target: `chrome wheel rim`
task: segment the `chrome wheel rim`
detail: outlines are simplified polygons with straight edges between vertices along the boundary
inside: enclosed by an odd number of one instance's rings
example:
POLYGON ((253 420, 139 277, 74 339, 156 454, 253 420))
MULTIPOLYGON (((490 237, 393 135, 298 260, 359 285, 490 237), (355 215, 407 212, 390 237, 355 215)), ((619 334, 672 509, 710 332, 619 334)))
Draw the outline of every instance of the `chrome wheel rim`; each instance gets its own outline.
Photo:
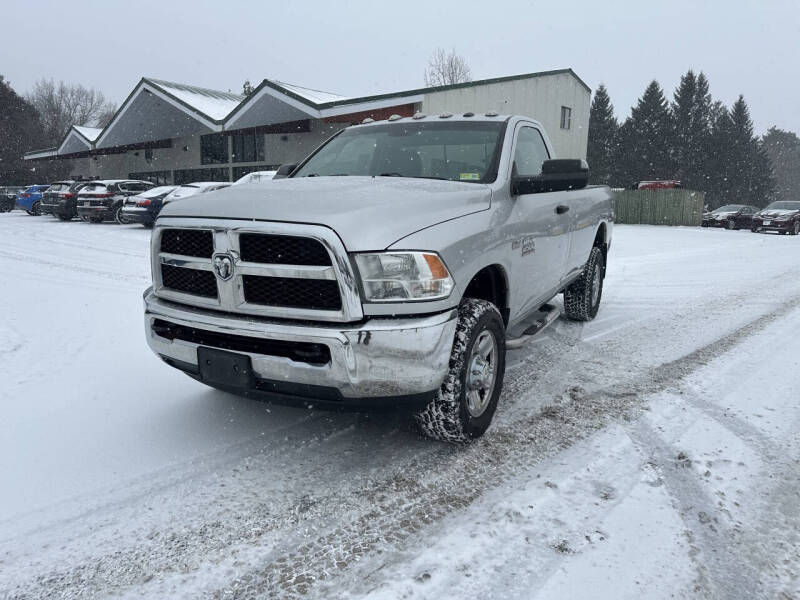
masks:
POLYGON ((490 330, 485 330, 480 333, 473 346, 468 362, 468 369, 466 381, 467 388, 466 392, 467 408, 470 415, 475 418, 480 417, 486 410, 493 394, 496 378, 496 366, 498 354, 497 343, 494 335, 490 330))
POLYGON ((597 303, 599 296, 601 283, 601 279, 600 270, 599 266, 595 265, 592 281, 591 294, 591 301, 593 306, 597 303))

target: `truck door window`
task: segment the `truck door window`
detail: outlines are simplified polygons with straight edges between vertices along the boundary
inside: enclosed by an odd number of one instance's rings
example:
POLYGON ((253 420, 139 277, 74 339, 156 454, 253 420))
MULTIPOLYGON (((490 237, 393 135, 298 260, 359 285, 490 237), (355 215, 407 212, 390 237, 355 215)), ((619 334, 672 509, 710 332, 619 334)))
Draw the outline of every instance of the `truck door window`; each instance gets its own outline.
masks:
POLYGON ((542 164, 549 156, 543 139, 539 131, 532 127, 524 127, 519 130, 514 156, 513 173, 516 176, 536 176, 541 174, 542 164))

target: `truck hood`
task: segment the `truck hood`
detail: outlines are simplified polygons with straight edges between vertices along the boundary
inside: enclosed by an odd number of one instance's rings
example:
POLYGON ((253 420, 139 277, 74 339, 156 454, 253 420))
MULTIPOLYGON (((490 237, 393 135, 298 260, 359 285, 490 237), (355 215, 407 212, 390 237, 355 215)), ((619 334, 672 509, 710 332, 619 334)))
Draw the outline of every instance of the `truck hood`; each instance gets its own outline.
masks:
POLYGON ((252 184, 243 184, 174 201, 166 205, 159 216, 168 217, 193 217, 271 221, 315 224, 329 227, 339 235, 348 251, 380 250, 417 231, 461 216, 489 209, 492 190, 484 184, 409 178, 345 176, 338 177, 289 178, 252 184))

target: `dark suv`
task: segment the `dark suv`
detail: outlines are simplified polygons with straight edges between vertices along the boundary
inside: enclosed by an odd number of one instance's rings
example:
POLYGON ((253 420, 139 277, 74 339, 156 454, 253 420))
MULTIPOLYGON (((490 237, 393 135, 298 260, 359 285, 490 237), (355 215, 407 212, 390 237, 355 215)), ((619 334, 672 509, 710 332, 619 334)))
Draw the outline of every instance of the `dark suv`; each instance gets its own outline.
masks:
POLYGON ((51 214, 62 220, 67 221, 77 216, 77 195, 79 190, 91 182, 83 181, 66 180, 53 183, 42 195, 42 199, 40 202, 40 210, 42 214, 51 214))
POLYGON ((155 185, 147 181, 133 180, 98 180, 90 182, 78 192, 77 205, 77 213, 82 219, 97 223, 107 220, 115 220, 122 225, 127 222, 122 214, 122 209, 126 198, 135 195, 152 188, 155 185))

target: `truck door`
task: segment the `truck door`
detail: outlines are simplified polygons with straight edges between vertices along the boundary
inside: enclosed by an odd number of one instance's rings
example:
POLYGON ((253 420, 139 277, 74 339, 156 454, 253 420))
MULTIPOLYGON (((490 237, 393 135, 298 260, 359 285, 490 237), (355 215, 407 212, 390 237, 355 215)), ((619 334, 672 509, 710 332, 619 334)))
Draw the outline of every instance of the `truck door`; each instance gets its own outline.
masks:
MULTIPOLYGON (((554 292, 565 272, 569 246, 571 216, 568 208, 564 202, 565 194, 560 192, 519 195, 512 199, 513 204, 507 225, 512 242, 512 262, 515 266, 515 278, 519 283, 516 287, 518 294, 515 304, 522 312, 528 312, 536 304, 549 299, 547 295, 554 292)), ((535 127, 523 124, 517 127, 511 177, 540 175, 543 161, 550 157, 541 134, 535 127)))

